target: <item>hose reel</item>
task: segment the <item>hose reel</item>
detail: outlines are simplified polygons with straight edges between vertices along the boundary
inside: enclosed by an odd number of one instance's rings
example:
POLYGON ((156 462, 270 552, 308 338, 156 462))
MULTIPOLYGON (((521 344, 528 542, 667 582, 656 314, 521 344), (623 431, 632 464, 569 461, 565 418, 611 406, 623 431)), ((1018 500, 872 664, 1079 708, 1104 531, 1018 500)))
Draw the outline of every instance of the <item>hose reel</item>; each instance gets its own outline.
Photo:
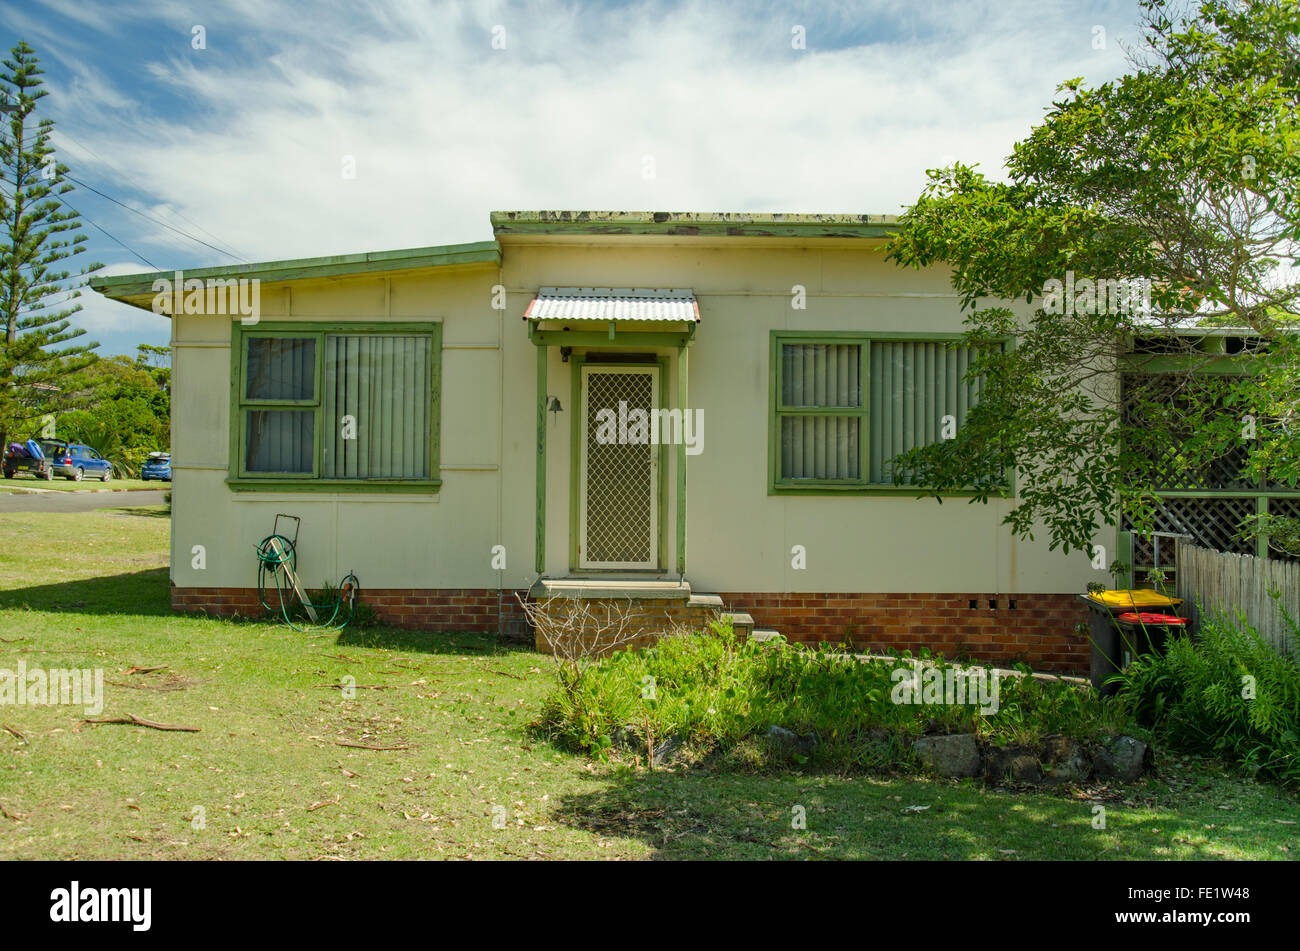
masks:
POLYGON ((359 593, 359 582, 353 571, 346 574, 334 591, 332 600, 313 603, 297 576, 296 554, 300 517, 277 513, 271 535, 264 538, 256 547, 258 562, 258 596, 263 607, 270 614, 277 610, 267 599, 268 583, 274 587, 278 600, 278 610, 287 625, 298 631, 344 628, 353 618, 359 593), (300 626, 291 617, 295 602, 301 606, 311 623, 300 626), (295 522, 292 539, 280 530, 280 519, 295 522))

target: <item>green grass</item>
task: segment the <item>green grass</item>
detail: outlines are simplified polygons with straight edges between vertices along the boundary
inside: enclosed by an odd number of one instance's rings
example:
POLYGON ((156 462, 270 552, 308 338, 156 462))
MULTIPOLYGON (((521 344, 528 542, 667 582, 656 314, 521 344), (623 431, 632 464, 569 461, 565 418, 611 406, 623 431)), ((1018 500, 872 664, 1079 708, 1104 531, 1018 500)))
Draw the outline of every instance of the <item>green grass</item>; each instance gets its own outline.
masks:
POLYGON ((0 492, 24 492, 34 490, 82 491, 95 489, 132 490, 156 490, 169 491, 172 483, 153 480, 147 482, 139 479, 124 479, 116 478, 105 483, 96 478, 87 477, 80 482, 76 482, 60 477, 48 481, 24 475, 17 475, 11 479, 0 478, 0 492))
POLYGON ((312 638, 271 623, 174 616, 167 607, 166 518, 161 509, 134 508, 82 514, 0 514, 0 665, 100 666, 106 677, 105 717, 125 714, 201 728, 199 733, 163 732, 131 726, 82 724, 80 708, 0 706, 0 721, 23 736, 0 732, 0 858, 744 858, 1023 859, 1294 858, 1300 802, 1271 786, 1235 778, 1203 760, 1161 758, 1159 778, 1137 787, 1020 795, 959 783, 817 774, 747 774, 698 768, 654 771, 595 763, 552 746, 529 728, 555 680, 547 659, 484 636, 415 634, 383 629, 312 638), (344 748, 337 741, 410 747, 392 752, 344 748), (349 701, 336 689, 346 675, 364 687, 349 701), (1106 807, 1106 830, 1092 828, 1094 805, 1106 807), (791 828, 796 805, 807 813, 807 830, 791 828), (493 828, 494 806, 503 809, 507 828, 493 828), (127 674, 132 666, 160 666, 155 673, 127 674), (205 828, 193 827, 196 807, 204 812, 205 828))

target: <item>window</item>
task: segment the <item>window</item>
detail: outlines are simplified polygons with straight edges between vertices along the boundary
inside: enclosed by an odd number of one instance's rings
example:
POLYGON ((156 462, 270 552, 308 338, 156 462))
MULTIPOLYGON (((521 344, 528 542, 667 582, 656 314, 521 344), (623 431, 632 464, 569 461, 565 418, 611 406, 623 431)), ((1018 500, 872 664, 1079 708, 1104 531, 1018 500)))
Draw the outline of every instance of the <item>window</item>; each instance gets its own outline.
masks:
POLYGON ((237 486, 257 487, 271 483, 284 488, 326 487, 343 489, 376 483, 425 489, 438 484, 437 447, 441 353, 439 325, 331 325, 318 330, 313 324, 234 326, 232 373, 236 373, 232 407, 231 482, 237 486))
POLYGON ((770 486, 771 492, 908 491, 907 486, 895 486, 892 460, 903 451, 942 439, 946 424, 959 427, 978 398, 979 383, 963 380, 973 358, 971 348, 951 338, 913 337, 850 333, 807 334, 779 331, 772 335, 770 486))

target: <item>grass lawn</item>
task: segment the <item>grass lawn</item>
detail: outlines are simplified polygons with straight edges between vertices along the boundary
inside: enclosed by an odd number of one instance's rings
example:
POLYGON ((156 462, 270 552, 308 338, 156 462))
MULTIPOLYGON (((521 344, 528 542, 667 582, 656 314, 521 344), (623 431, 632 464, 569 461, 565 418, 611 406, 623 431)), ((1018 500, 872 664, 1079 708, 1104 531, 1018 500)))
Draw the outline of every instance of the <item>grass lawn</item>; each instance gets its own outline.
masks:
POLYGON ((17 475, 11 479, 0 478, 0 492, 22 492, 36 490, 80 491, 110 489, 117 491, 132 490, 170 490, 171 483, 154 480, 146 481, 135 479, 114 479, 105 483, 96 478, 87 478, 80 482, 75 482, 59 477, 49 481, 23 475, 17 475))
POLYGON ((276 624, 174 616, 167 606, 167 516, 159 509, 140 507, 79 514, 0 515, 0 666, 103 667, 106 686, 103 716, 135 716, 201 728, 196 734, 81 722, 80 707, 0 706, 0 858, 703 858, 1026 859, 1295 858, 1300 801, 1272 787, 1227 775, 1208 762, 1160 759, 1160 778, 1137 787, 1026 794, 991 791, 975 784, 825 775, 747 775, 694 769, 653 772, 593 763, 554 748, 528 731, 552 678, 547 659, 484 636, 414 634, 384 629, 311 637, 276 624), (807 830, 791 828, 797 805, 806 812, 807 830), (1106 828, 1093 829, 1095 805, 1105 806, 1106 828), (406 748, 392 750, 350 749, 339 742, 406 748), (355 700, 339 690, 345 677, 355 678, 355 700))

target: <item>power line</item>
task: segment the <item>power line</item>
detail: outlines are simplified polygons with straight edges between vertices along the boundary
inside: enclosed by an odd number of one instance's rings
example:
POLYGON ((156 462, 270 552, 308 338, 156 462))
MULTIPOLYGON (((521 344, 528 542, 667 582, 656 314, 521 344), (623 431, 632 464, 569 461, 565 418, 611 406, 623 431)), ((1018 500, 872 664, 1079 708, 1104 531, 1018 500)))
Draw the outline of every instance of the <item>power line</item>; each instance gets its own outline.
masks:
MULTIPOLYGON (((76 148, 93 157, 118 174, 118 176, 143 194, 150 194, 149 190, 141 186, 114 164, 89 147, 74 139, 61 129, 56 129, 53 134, 57 137, 66 140, 76 148)), ((206 234, 211 238, 235 250, 239 254, 230 254, 226 251, 220 252, 248 263, 249 259, 243 252, 177 210, 176 216, 206 234)))
POLYGON ((161 270, 158 265, 151 262, 141 254, 117 238, 93 220, 76 209, 61 196, 55 196, 59 202, 85 220, 123 248, 138 258, 155 271, 161 270))
POLYGON ((173 232, 238 261, 242 260, 238 255, 209 243, 197 237, 180 230, 153 216, 131 207, 123 202, 66 173, 63 177, 131 212, 162 226, 173 232))

